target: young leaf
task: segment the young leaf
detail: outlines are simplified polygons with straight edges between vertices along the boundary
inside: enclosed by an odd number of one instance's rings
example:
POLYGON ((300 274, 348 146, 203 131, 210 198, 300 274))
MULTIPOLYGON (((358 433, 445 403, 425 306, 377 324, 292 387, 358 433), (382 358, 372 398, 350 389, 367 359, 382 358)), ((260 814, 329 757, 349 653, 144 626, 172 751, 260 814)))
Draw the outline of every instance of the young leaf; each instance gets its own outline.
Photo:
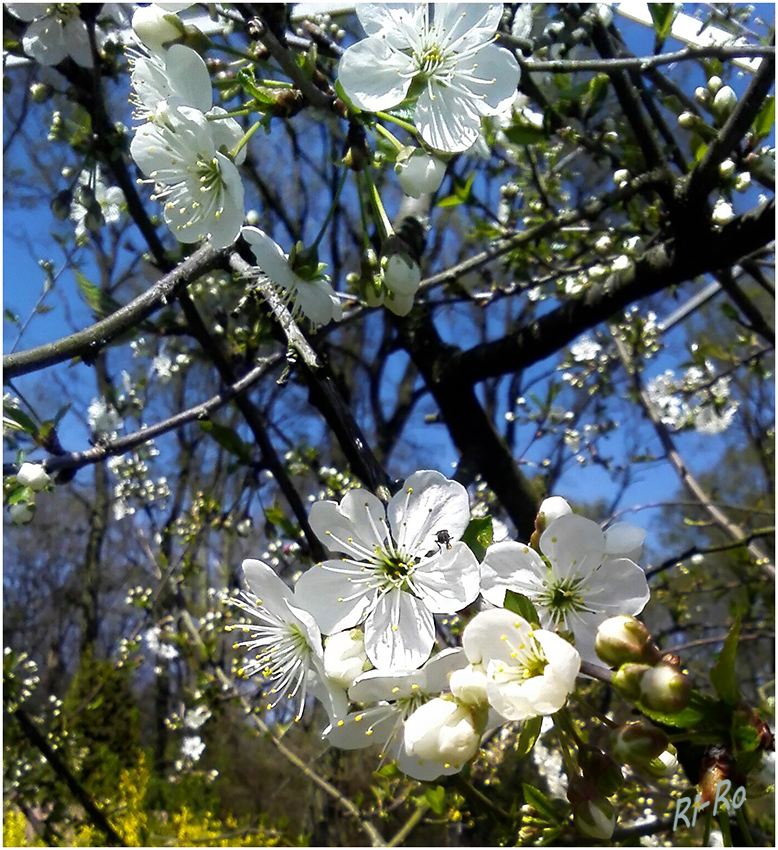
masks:
POLYGON ((442 816, 445 812, 445 788, 440 785, 433 787, 428 787, 425 792, 425 797, 431 808, 435 813, 442 816))
POLYGON ((540 622, 539 617, 533 604, 526 596, 507 589, 504 605, 506 609, 522 617, 535 627, 540 627, 540 622))
POLYGON ((553 823, 557 822, 557 816, 551 800, 538 789, 526 783, 522 783, 525 804, 533 806, 541 817, 553 823))
POLYGON ((648 4, 656 36, 656 40, 658 44, 663 44, 671 32, 673 23, 677 12, 673 3, 650 3, 648 4))
POLYGON ((199 422, 201 429, 206 433, 211 435, 217 443, 229 452, 237 457, 244 463, 249 464, 251 457, 251 452, 249 447, 239 436, 234 429, 220 425, 212 421, 207 420, 199 422))
POLYGON ((492 521, 490 515, 482 518, 474 518, 468 525, 462 537, 462 541, 470 548, 479 560, 483 559, 487 548, 493 541, 492 521))
POLYGON ((737 617, 734 622, 725 641, 717 662, 710 671, 710 679, 720 699, 728 705, 735 706, 740 701, 741 697, 737 682, 736 667, 736 657, 741 618, 737 617))
POLYGON ((520 758, 528 754, 532 749, 540 734, 543 719, 540 715, 525 721, 520 734, 516 752, 520 758))
POLYGON ((752 125, 752 132, 757 138, 761 140, 769 135, 775 123, 775 96, 769 96, 765 101, 760 111, 757 115, 752 125))

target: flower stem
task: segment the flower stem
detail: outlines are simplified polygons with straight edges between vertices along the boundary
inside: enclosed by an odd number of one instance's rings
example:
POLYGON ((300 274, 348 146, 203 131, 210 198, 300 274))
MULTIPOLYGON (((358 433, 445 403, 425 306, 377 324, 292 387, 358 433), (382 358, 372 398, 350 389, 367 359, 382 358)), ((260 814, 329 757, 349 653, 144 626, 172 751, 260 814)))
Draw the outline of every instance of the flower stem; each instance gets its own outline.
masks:
POLYGON ((313 249, 317 248, 325 232, 331 221, 338 204, 340 195, 344 186, 346 178, 348 174, 348 169, 344 168, 340 177, 330 208, 324 221, 311 247, 313 249))
POLYGON ((233 149, 229 151, 230 158, 234 160, 242 148, 247 144, 250 139, 262 124, 261 120, 254 123, 238 142, 233 149))
POLYGON ((395 233, 382 203, 381 199, 371 175, 368 170, 364 172, 368 186, 370 195, 370 199, 376 214, 376 220, 382 233, 382 242, 395 233))
POLYGON ((379 118, 391 122, 404 129, 415 136, 417 135, 417 130, 413 125, 397 117, 385 112, 376 112, 375 115, 379 118))
POLYGON ((723 845, 727 847, 733 847, 728 814, 726 808, 722 807, 717 814, 717 817, 722 835, 723 839, 723 845))
POLYGON ((256 58, 238 49, 226 44, 217 43, 211 39, 208 39, 208 45, 211 49, 239 57, 244 60, 252 63, 256 62, 256 58))
POLYGON ((569 777, 574 777, 579 775, 576 763, 570 752, 568 744, 563 735, 563 723, 558 713, 552 716, 552 718, 557 738, 560 744, 561 752, 565 766, 566 771, 569 777))
POLYGON ((376 131, 383 136, 393 144, 397 151, 402 151, 405 146, 388 130, 377 122, 374 126, 376 131))
POLYGON ((743 807, 735 809, 738 824, 743 834, 743 838, 748 846, 754 846, 754 842, 749 829, 743 808, 743 807))

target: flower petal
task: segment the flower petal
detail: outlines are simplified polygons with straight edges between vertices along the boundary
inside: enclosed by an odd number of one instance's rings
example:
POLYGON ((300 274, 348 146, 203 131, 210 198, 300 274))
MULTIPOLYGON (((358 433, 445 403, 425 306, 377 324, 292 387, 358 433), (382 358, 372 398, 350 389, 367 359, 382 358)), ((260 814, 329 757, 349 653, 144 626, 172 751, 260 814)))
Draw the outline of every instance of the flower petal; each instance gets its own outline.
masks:
POLYGON ((359 488, 347 492, 339 504, 332 501, 318 501, 312 507, 309 519, 312 528, 319 539, 332 551, 339 551, 347 553, 359 560, 368 560, 375 555, 377 550, 383 549, 386 543, 386 519, 384 505, 369 491, 359 488))
POLYGON ((494 45, 488 45, 480 50, 474 57, 458 64, 456 71, 456 84, 469 93, 472 98, 475 110, 482 115, 496 115, 509 107, 516 95, 520 74, 520 69, 516 59, 509 51, 494 45))
POLYGON ((449 685, 449 676, 453 671, 467 666, 468 660, 464 651, 461 647, 454 647, 442 651, 432 656, 422 669, 426 680, 423 686, 424 692, 431 695, 436 695, 447 689, 449 685))
MULTIPOLYGON (((196 51, 183 45, 175 44, 165 52, 165 68, 171 90, 173 94, 181 99, 185 105, 190 106, 204 113, 212 107, 213 95, 210 75, 203 59, 196 51)), ((225 122, 217 121, 212 123, 214 131, 216 126, 225 122)))
POLYGON ((428 659, 434 643, 434 622, 432 614, 420 600, 401 590, 393 589, 381 597, 365 623, 365 649, 368 657, 378 669, 413 669, 421 666, 428 659))
POLYGON ((632 561, 624 558, 605 561, 589 578, 583 590, 584 596, 588 606, 604 613, 604 618, 618 614, 636 615, 642 611, 651 596, 644 571, 632 561))
POLYGON ((432 470, 422 470, 408 477, 402 489, 392 497, 387 509, 393 535, 401 549, 407 553, 422 555, 429 551, 436 551, 440 548, 435 536, 441 531, 447 531, 450 538, 455 541, 460 538, 470 520, 469 498, 466 490, 460 483, 448 479, 439 472, 432 470))
POLYGON ((221 177, 223 184, 221 196, 221 208, 217 214, 206 221, 206 226, 210 228, 208 232, 208 237, 214 248, 224 248, 234 243, 241 231, 245 215, 243 183, 238 170, 232 161, 221 153, 217 153, 216 157, 219 162, 221 177))
POLYGON ((474 554, 464 542, 455 542, 432 557, 422 561, 413 569, 412 578, 414 589, 429 610, 435 613, 454 613, 461 610, 477 598, 480 588, 480 566, 474 554))
POLYGON ((30 22, 38 18, 46 16, 48 11, 52 5, 47 3, 24 2, 18 3, 5 3, 4 6, 12 15, 25 22, 30 22))
POLYGON ((540 549, 551 561, 555 578, 567 578, 586 575, 601 565, 605 550, 605 538, 597 523, 575 514, 570 514, 561 517, 552 522, 540 537, 540 549))
POLYGON ((382 670, 370 670, 359 676, 349 690, 349 696, 353 701, 365 704, 382 701, 394 701, 406 698, 417 692, 427 693, 426 687, 427 675, 423 668, 412 670, 393 670, 389 672, 382 670))
POLYGON ((453 49, 458 53, 468 51, 480 44, 486 45, 494 35, 502 17, 503 11, 503 3, 437 3, 434 7, 434 19, 433 28, 439 35, 444 49, 453 49))
POLYGON ((400 724, 400 715, 397 709, 388 705, 379 705, 360 711, 351 713, 333 722, 324 734, 327 739, 332 745, 341 749, 361 749, 374 745, 383 746, 394 730, 400 724))
POLYGON ((25 53, 43 65, 52 66, 59 64, 67 57, 67 49, 62 26, 55 16, 45 16, 30 23, 26 30, 22 40, 22 45, 25 53))
POLYGON ((414 113, 414 123, 426 143, 436 150, 453 153, 465 151, 473 145, 479 136, 481 125, 481 117, 474 105, 473 100, 457 90, 439 85, 432 81, 429 86, 418 98, 414 113))
POLYGON ((336 307, 339 303, 330 284, 322 279, 310 281, 299 279, 295 294, 295 301, 305 316, 313 323, 319 325, 326 325, 333 319, 336 307))
POLYGON ((257 265, 266 276, 277 285, 287 290, 293 289, 296 283, 296 277, 290 267, 286 256, 278 244, 263 231, 255 227, 247 226, 242 228, 241 234, 248 244, 257 261, 257 265))
POLYGON ((617 522, 605 529, 605 554, 607 558, 626 558, 636 562, 640 557, 646 533, 644 529, 627 522, 617 522))
POLYGON ((526 545, 512 541, 505 541, 489 546, 481 566, 481 594, 488 602, 499 607, 504 605, 506 591, 509 589, 527 596, 532 600, 543 590, 542 582, 548 579, 548 570, 538 553, 526 545))
POLYGON ((262 561, 255 559, 247 559, 242 562, 242 570, 245 582, 248 588, 267 609, 276 614, 286 611, 286 604, 293 600, 293 592, 269 565, 262 561))
POLYGON ((361 622, 374 603, 375 592, 364 584, 365 575, 360 568, 350 566, 344 562, 332 560, 313 566, 300 577, 296 584, 294 594, 296 603, 312 614, 322 633, 329 634, 351 628, 361 622))
POLYGON ((411 46, 415 41, 420 15, 422 11, 417 3, 357 3, 355 10, 358 18, 367 36, 379 36, 398 50, 404 50, 411 46))
POLYGON ((338 78, 348 98, 359 108, 374 112, 393 108, 404 100, 408 92, 414 72, 413 59, 397 51, 380 36, 374 36, 363 40, 347 49, 340 61, 338 71, 338 78))
POLYGON ((523 643, 528 639, 532 628, 528 622, 518 615, 504 609, 494 609, 478 613, 466 627, 463 634, 462 643, 468 659, 472 664, 485 663, 490 659, 498 659, 510 661, 512 649, 510 643, 523 643))
POLYGON ((86 68, 93 68, 93 58, 86 24, 79 16, 66 21, 63 28, 63 36, 67 54, 80 66, 86 68))

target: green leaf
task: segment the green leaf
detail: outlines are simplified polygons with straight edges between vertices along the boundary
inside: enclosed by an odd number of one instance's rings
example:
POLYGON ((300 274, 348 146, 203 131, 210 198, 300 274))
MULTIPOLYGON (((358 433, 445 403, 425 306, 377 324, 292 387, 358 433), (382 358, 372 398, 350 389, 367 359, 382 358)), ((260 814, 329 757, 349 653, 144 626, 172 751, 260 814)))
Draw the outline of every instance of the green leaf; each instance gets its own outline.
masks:
POLYGON ((7 504, 12 505, 23 501, 28 502, 34 501, 34 492, 29 486, 19 485, 7 496, 7 504))
POLYGON ((23 431, 32 435, 36 432, 37 428, 34 422, 29 416, 19 409, 15 408, 8 404, 3 404, 4 418, 14 424, 18 430, 23 431))
POLYGON ((752 131, 757 138, 760 139, 767 137, 770 133, 775 123, 775 96, 769 96, 765 101, 762 108, 754 120, 752 127, 752 131))
POLYGON ((538 789, 526 783, 522 783, 523 794, 525 803, 534 807, 540 816, 549 821, 553 822, 557 822, 557 816, 551 800, 538 789))
POLYGON ((460 205, 463 203, 463 199, 454 194, 445 197, 441 199, 437 202, 436 206, 443 208, 452 207, 460 205))
POLYGON ((425 797, 431 808, 435 813, 442 816, 445 812, 445 788, 439 784, 439 786, 426 788, 425 797))
POLYGON ((234 429, 219 424, 210 420, 206 420, 199 423, 202 430, 213 437, 216 442, 226 450, 240 459, 242 463, 248 464, 251 459, 251 452, 249 447, 239 436, 234 429))
POLYGON ((729 706, 735 706, 740 701, 741 696, 737 682, 736 665, 736 657, 740 626, 740 618, 736 617, 725 641, 718 660, 711 670, 710 675, 711 682, 721 700, 729 706))
POLYGON ((637 707, 644 715, 655 722, 679 728, 689 728, 716 729, 725 734, 729 731, 730 715, 728 707, 720 701, 694 691, 687 707, 680 712, 672 714, 653 711, 637 702, 637 707))
POLYGON ((675 5, 672 3, 649 3, 648 5, 657 39, 659 43, 664 42, 671 32, 673 23, 676 15, 675 5))
POLYGON ((5 321, 17 326, 20 324, 18 316, 9 309, 5 307, 4 313, 4 317, 5 321))
POLYGON ((59 408, 53 420, 55 427, 57 427, 62 419, 70 409, 73 404, 69 402, 59 408))
POLYGON ((734 321, 739 321, 739 317, 737 311, 729 302, 724 302, 719 305, 722 313, 730 319, 734 321))
POLYGON ((461 539, 471 550, 481 562, 489 545, 491 545, 493 539, 492 520, 490 516, 480 518, 474 518, 468 525, 461 539))
POLYGON ((88 305, 97 316, 106 316, 116 311, 121 306, 118 302, 100 288, 89 281, 83 273, 76 271, 75 275, 77 283, 84 299, 88 305))
POLYGON ((528 754, 532 749, 540 734, 543 719, 540 715, 526 721, 522 727, 516 750, 518 757, 522 757, 528 754))
POLYGON ((381 767, 376 771, 374 773, 379 776, 384 778, 391 779, 400 775, 400 772, 397 766, 394 762, 389 762, 381 767))
POLYGON ((510 611, 522 617, 533 626, 540 627, 540 621, 535 607, 528 597, 507 589, 504 604, 505 609, 510 611))
POLYGON ((527 123, 528 124, 516 124, 504 130, 504 133, 509 142, 519 145, 528 145, 537 144, 544 141, 547 137, 546 133, 543 129, 527 123))

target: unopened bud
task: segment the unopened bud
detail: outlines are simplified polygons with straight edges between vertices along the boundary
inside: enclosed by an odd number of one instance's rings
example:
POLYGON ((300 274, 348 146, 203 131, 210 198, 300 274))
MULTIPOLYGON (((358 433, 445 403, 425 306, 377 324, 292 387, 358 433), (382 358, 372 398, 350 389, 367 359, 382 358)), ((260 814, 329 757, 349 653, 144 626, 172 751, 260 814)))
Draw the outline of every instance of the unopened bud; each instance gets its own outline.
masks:
POLYGON ((739 192, 744 192, 751 186, 751 176, 749 172, 741 172, 735 180, 734 185, 735 190, 739 192))
POLYGON ((414 296, 421 282, 421 271, 419 265, 407 252, 403 251, 401 244, 395 244, 393 236, 387 243, 381 262, 381 266, 383 277, 383 282, 390 291, 401 296, 414 296))
POLYGON ((330 635, 326 640, 324 648, 324 664, 325 674, 337 684, 346 689, 352 685, 357 677, 363 673, 367 664, 367 659, 362 631, 358 629, 353 629, 330 635))
POLYGON ((614 809, 607 799, 590 784, 584 780, 575 777, 571 780, 567 795, 572 807, 575 828, 582 836, 599 840, 609 840, 615 827, 616 818, 614 809))
POLYGON ((674 666, 665 663, 661 663, 644 674, 641 680, 641 689, 640 700, 648 709, 664 713, 676 713, 682 711, 688 704, 691 694, 691 683, 687 676, 674 666))
POLYGON ((614 686, 621 695, 626 699, 634 701, 638 701, 640 697, 640 687, 642 678, 645 672, 651 669, 651 665, 646 664, 628 663, 621 666, 618 670, 614 672, 612 681, 614 686))
POLYGON ((430 194, 436 192, 444 179, 446 170, 446 163, 432 155, 418 148, 407 147, 398 156, 395 166, 395 170, 404 193, 411 197, 418 198, 425 194, 430 194))
POLYGON ((719 173, 722 178, 727 179, 731 178, 734 174, 736 169, 735 163, 730 159, 725 159, 719 166, 719 173))
POLYGON ((631 663, 641 663, 654 664, 660 661, 661 656, 653 642, 652 637, 646 626, 634 617, 623 615, 619 615, 605 620, 598 626, 595 639, 595 648, 599 658, 612 667, 619 667, 623 664, 631 663))
POLYGON ((676 750, 671 744, 669 747, 656 758, 651 760, 643 765, 646 771, 657 777, 663 777, 670 776, 676 773, 679 767, 676 750))
POLYGON ((184 26, 181 20, 174 14, 168 12, 153 3, 144 7, 137 7, 132 18, 132 28, 141 41, 153 52, 161 52, 169 42, 175 41, 184 35, 184 26))
POLYGON ((476 722, 470 709, 455 702, 437 697, 419 707, 406 719, 404 729, 404 746, 407 754, 416 756, 423 761, 459 768, 476 755, 479 748, 482 728, 476 728, 476 722))
POLYGON ((34 491, 39 491, 45 488, 50 482, 50 477, 43 468, 42 464, 26 462, 22 464, 16 477, 18 483, 24 486, 28 486, 34 491))
POLYGON ((61 221, 66 220, 70 213, 71 206, 73 199, 72 193, 68 190, 62 190, 56 194, 51 203, 51 210, 54 217, 61 221))
POLYGON ((625 725, 614 732, 612 740, 613 744, 612 751, 613 757, 620 762, 630 764, 644 764, 658 757, 667 749, 669 741, 665 733, 661 730, 642 721, 636 721, 625 725))
POLYGON ((735 216, 733 208, 729 203, 719 198, 715 205, 711 216, 711 220, 714 224, 723 225, 733 220, 734 216, 735 216))
POLYGON ((710 92, 715 95, 720 89, 723 83, 719 76, 715 75, 709 78, 707 85, 710 92))
POLYGON ((717 118, 722 120, 727 118, 737 104, 737 97, 733 89, 729 86, 723 86, 715 95, 712 105, 712 109, 717 118))
POLYGON ((694 97, 696 102, 702 106, 708 106, 711 98, 711 94, 708 88, 702 86, 695 88, 694 97))
POLYGON ((579 750, 579 763, 586 779, 590 781, 600 793, 606 796, 610 796, 618 791, 623 785, 623 775, 620 767, 611 756, 596 747, 584 746, 579 750))
POLYGON ((53 90, 51 86, 44 83, 37 82, 32 84, 31 84, 29 89, 31 98, 35 103, 40 104, 44 103, 51 97, 53 90))
POLYGON ((26 524, 32 521, 35 510, 34 506, 24 502, 19 502, 9 506, 9 511, 13 524, 19 525, 26 524))
POLYGON ((682 128, 691 130, 698 126, 700 119, 691 112, 685 111, 678 116, 677 122, 682 128))
POLYGON ((614 182, 617 187, 621 187, 625 185, 629 182, 630 176, 628 170, 624 169, 620 169, 615 172, 613 176, 614 182))
POLYGON ((485 671, 481 664, 470 664, 466 667, 451 673, 449 682, 451 693, 461 702, 468 705, 488 705, 487 690, 487 679, 485 671))

